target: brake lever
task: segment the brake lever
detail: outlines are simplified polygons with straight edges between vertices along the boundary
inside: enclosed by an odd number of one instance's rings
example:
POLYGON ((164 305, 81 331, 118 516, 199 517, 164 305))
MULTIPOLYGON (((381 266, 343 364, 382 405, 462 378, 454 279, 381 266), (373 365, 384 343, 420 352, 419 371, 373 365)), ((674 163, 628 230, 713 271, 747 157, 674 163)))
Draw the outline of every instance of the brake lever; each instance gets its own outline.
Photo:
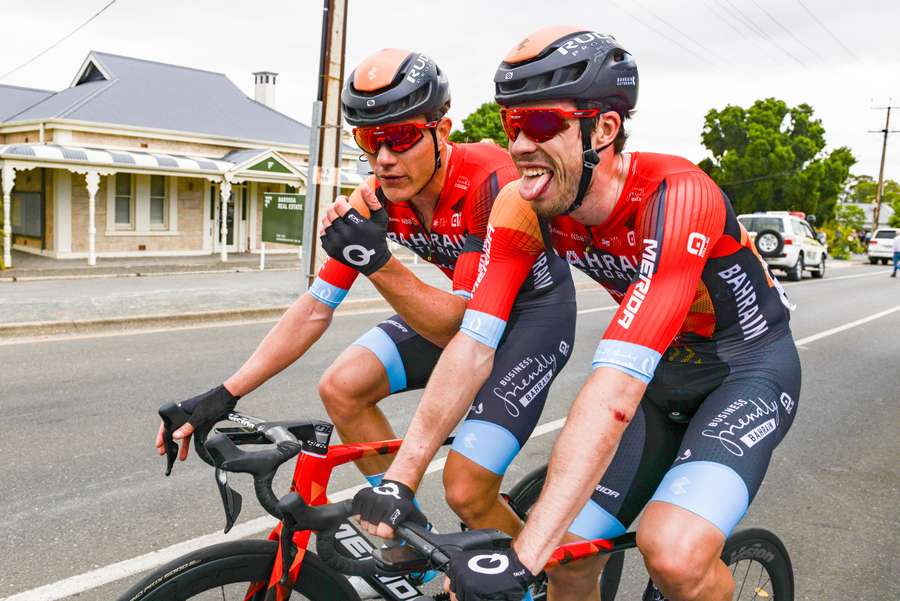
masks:
POLYGON ((178 445, 173 441, 172 433, 188 421, 190 415, 185 411, 176 403, 168 403, 160 408, 158 412, 164 424, 163 437, 166 456, 166 467, 165 476, 169 476, 171 472, 178 455, 178 445))
POLYGON ((293 542, 293 536, 295 532, 294 528, 288 525, 285 520, 282 525, 279 542, 281 547, 282 575, 279 581, 280 586, 288 586, 290 581, 290 570, 295 554, 295 546, 293 542))
POLYGON ((226 524, 223 532, 227 534, 236 522, 242 508, 242 496, 231 488, 227 481, 227 472, 221 469, 217 466, 215 470, 216 483, 221 497, 226 518, 226 524))

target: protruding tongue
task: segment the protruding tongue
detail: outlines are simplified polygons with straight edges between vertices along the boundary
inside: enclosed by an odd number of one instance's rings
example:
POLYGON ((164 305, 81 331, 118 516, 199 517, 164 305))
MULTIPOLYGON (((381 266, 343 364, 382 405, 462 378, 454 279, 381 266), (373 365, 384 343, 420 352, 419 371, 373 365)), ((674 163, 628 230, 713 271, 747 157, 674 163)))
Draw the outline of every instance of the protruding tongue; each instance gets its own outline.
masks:
POLYGON ((530 201, 534 200, 542 193, 549 183, 553 173, 548 171, 539 176, 525 176, 520 179, 519 188, 519 192, 523 199, 530 201))

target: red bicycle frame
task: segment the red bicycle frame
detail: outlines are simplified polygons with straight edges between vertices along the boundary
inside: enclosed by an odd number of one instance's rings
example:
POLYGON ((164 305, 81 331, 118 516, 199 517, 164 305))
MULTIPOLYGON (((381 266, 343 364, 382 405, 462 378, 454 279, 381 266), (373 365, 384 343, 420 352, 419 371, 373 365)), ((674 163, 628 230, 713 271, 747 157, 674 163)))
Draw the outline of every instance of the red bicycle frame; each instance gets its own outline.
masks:
MULTIPOLYGON (((328 503, 327 488, 332 472, 336 467, 367 456, 392 454, 399 450, 402 439, 395 439, 370 443, 357 443, 330 445, 325 456, 303 451, 298 457, 292 479, 291 491, 296 491, 308 505, 323 505, 328 503)), ((294 532, 293 539, 297 551, 290 566, 286 585, 280 584, 283 574, 281 545, 279 545, 272 571, 268 583, 259 582, 250 586, 244 600, 249 601, 264 587, 271 593, 274 589, 274 598, 278 601, 286 601, 298 577, 310 539, 311 530, 294 532)), ((282 525, 280 521, 269 534, 268 539, 276 542, 280 540, 282 525)))

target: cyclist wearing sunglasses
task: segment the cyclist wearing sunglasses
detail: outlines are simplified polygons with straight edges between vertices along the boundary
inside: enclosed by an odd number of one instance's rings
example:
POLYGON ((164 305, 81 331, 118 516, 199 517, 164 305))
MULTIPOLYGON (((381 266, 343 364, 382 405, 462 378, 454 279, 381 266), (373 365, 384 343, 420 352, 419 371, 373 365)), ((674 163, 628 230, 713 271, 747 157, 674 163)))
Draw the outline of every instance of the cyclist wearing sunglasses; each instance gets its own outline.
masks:
MULTIPOLYGON (((482 271, 459 332, 449 344, 429 382, 400 451, 386 476, 414 490, 441 440, 468 405, 485 372, 477 367, 491 359, 498 335, 516 327, 505 318, 513 301, 508 292, 528 283, 526 266, 550 244, 558 255, 602 285, 619 305, 597 348, 592 373, 574 401, 552 455, 544 491, 512 548, 488 558, 460 554, 450 566, 450 586, 459 599, 517 599, 560 541, 620 536, 643 509, 636 539, 652 579, 644 599, 723 601, 732 597, 733 581, 720 556, 724 541, 743 516, 759 488, 773 452, 793 423, 800 390, 800 363, 790 330, 788 301, 738 222, 727 197, 706 174, 684 158, 648 153, 621 153, 626 139, 621 125, 637 101, 638 74, 633 58, 612 37, 578 28, 556 27, 534 32, 507 55, 495 75, 496 97, 521 179, 500 192, 490 218, 482 271)), ((551 600, 598 599, 597 580, 603 559, 577 562, 550 572, 551 600)))
MULTIPOLYGON (((393 69, 378 67, 373 81, 370 62, 363 62, 349 79, 343 95, 346 119, 355 126, 354 137, 375 170, 370 189, 362 188, 361 197, 334 203, 323 220, 322 244, 330 256, 311 292, 323 300, 342 295, 359 272, 364 273, 400 313, 365 334, 325 373, 320 391, 345 441, 388 439, 394 435, 375 403, 389 393, 423 388, 444 346, 457 331, 478 272, 487 219, 497 192, 519 175, 501 148, 487 144, 448 144, 449 121, 415 106, 423 84, 410 84, 410 72, 440 73, 427 58, 409 55, 409 71, 400 70, 402 91, 384 90, 379 74, 387 81, 398 81, 393 69), (455 296, 420 283, 400 262, 391 258, 384 237, 385 221, 388 237, 415 250, 452 276, 455 296), (371 367, 384 379, 374 392, 369 381, 362 380, 360 362, 380 360, 371 367), (367 386, 364 394, 350 394, 346 382, 354 377, 367 386), (426 184, 408 176, 413 155, 426 184)), ((513 511, 498 497, 502 476, 539 419, 551 383, 567 361, 574 336, 575 308, 571 276, 564 261, 550 262, 546 257, 527 266, 556 291, 522 310, 514 309, 510 318, 520 326, 504 339, 476 404, 479 408, 451 451, 444 472, 448 503, 469 527, 495 527, 514 534, 522 525, 513 511), (527 404, 505 404, 502 390, 514 387, 530 374, 533 379, 527 404)), ((415 510, 411 492, 400 483, 378 480, 390 461, 382 460, 361 466, 379 486, 365 491, 358 501, 367 506, 368 526, 375 532, 380 522, 393 523, 415 510), (393 501, 403 504, 395 515, 393 501)))

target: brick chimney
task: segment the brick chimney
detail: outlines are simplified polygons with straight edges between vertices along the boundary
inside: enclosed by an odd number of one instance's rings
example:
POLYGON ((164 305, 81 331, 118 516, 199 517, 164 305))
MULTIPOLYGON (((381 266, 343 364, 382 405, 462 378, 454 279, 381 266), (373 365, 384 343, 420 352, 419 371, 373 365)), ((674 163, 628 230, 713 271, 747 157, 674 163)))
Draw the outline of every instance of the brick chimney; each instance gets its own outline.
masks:
POLYGON ((253 73, 255 82, 255 100, 275 109, 275 88, 277 73, 265 71, 261 71, 253 73))

